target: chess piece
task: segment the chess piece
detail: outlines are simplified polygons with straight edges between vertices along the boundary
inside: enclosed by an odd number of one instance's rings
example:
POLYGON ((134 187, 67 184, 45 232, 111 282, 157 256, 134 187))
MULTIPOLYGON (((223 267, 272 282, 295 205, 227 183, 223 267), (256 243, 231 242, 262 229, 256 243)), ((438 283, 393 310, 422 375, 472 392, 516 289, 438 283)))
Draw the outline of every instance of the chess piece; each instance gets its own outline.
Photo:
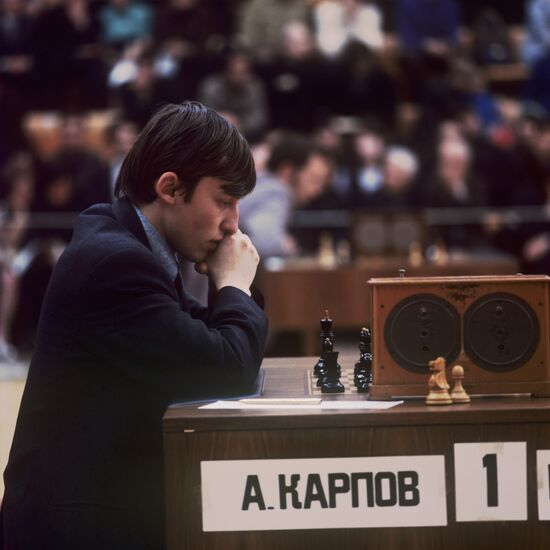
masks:
POLYGON ((462 382, 464 378, 464 368, 460 365, 455 365, 452 369, 452 378, 454 382, 454 385, 450 395, 453 403, 468 403, 472 400, 463 387, 462 382))
POLYGON ((326 372, 325 376, 320 387, 322 393, 341 393, 345 391, 345 388, 340 381, 339 376, 337 359, 340 352, 332 351, 325 351, 323 356, 326 372))
POLYGON ((429 362, 429 366, 431 373, 428 384, 430 390, 426 400, 426 405, 448 405, 453 403, 448 391, 449 387, 446 378, 445 371, 446 363, 444 357, 439 357, 436 359, 429 362))
POLYGON ((372 382, 372 362, 371 343, 372 339, 370 329, 363 327, 360 333, 360 341, 359 345, 360 355, 359 360, 355 363, 354 370, 354 383, 357 389, 358 393, 367 393, 372 382))
POLYGON ((328 310, 325 310, 325 316, 320 320, 321 330, 320 334, 321 342, 321 353, 320 357, 318 361, 314 367, 313 372, 315 376, 319 376, 324 370, 323 358, 323 354, 325 350, 325 340, 328 338, 331 344, 330 351, 332 351, 332 346, 334 338, 334 334, 332 332, 332 328, 333 320, 329 318, 329 314, 328 310))
POLYGON ((323 232, 320 236, 319 244, 318 261, 321 266, 330 268, 336 266, 336 255, 334 247, 334 243, 332 235, 328 232, 323 232))
POLYGON ((423 263, 423 258, 422 247, 418 241, 412 241, 409 246, 408 263, 413 267, 420 267, 423 263))
POLYGON ((321 387, 327 375, 327 371, 324 359, 326 352, 333 352, 333 342, 328 337, 324 339, 322 346, 322 354, 318 363, 316 366, 320 364, 318 371, 317 387, 321 387))

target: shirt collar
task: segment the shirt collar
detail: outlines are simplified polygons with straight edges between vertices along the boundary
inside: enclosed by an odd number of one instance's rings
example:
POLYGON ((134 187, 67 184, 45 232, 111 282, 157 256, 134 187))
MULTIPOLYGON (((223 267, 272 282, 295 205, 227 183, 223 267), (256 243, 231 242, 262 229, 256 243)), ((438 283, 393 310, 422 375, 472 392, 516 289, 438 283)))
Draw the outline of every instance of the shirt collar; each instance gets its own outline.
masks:
POLYGON ((132 204, 141 222, 152 251, 158 259, 162 266, 170 276, 173 281, 179 273, 179 265, 175 255, 170 248, 167 243, 143 213, 136 205, 132 204))

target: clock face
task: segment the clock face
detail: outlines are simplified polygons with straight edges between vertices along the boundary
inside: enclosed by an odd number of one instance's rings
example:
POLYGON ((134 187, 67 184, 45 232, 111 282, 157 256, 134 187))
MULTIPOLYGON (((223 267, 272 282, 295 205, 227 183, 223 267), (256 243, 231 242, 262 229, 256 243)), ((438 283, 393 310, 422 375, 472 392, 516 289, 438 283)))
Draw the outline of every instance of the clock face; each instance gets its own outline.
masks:
POLYGON ((464 316, 464 347, 467 354, 475 364, 484 369, 495 372, 505 372, 514 370, 519 368, 531 359, 539 343, 540 333, 539 322, 535 313, 529 304, 518 296, 507 293, 491 293, 480 298, 470 305, 464 316))
POLYGON ((458 357, 460 350, 460 317, 456 309, 446 300, 434 294, 416 294, 404 299, 394 306, 387 319, 384 328, 384 336, 386 348, 393 359, 398 365, 414 373, 426 374, 429 361, 440 356, 445 358, 448 365, 458 357))

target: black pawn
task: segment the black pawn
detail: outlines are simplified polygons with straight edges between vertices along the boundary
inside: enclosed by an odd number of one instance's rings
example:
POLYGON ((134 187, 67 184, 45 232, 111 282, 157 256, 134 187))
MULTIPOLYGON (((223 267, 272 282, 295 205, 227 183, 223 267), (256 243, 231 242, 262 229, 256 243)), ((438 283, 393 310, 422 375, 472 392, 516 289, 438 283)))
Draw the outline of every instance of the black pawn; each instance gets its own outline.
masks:
POLYGON ((367 328, 363 327, 360 334, 360 341, 359 345, 360 355, 359 360, 355 363, 354 370, 354 383, 357 389, 358 393, 367 393, 372 382, 372 359, 371 346, 372 338, 370 330, 367 328))
POLYGON ((321 330, 320 334, 321 346, 321 353, 320 357, 318 361, 314 367, 313 372, 315 376, 320 376, 324 371, 324 365, 323 354, 325 350, 325 341, 328 337, 331 343, 330 351, 332 351, 332 345, 334 337, 331 329, 332 329, 333 320, 329 318, 329 314, 328 310, 325 310, 325 316, 320 320, 321 330))
POLYGON ((330 351, 326 351, 323 355, 326 370, 326 374, 321 385, 321 393, 341 393, 345 391, 343 384, 342 384, 339 379, 337 359, 340 352, 330 351))

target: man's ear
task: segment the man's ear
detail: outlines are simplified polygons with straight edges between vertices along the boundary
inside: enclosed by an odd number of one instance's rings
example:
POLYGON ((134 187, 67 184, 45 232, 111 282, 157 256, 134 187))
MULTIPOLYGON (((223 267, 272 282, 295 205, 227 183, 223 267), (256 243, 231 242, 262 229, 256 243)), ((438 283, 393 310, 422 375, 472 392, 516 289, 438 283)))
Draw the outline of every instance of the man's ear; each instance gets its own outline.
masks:
POLYGON ((173 172, 164 172, 155 183, 155 190, 158 197, 161 201, 167 204, 175 204, 177 194, 181 192, 181 183, 177 175, 173 172))

